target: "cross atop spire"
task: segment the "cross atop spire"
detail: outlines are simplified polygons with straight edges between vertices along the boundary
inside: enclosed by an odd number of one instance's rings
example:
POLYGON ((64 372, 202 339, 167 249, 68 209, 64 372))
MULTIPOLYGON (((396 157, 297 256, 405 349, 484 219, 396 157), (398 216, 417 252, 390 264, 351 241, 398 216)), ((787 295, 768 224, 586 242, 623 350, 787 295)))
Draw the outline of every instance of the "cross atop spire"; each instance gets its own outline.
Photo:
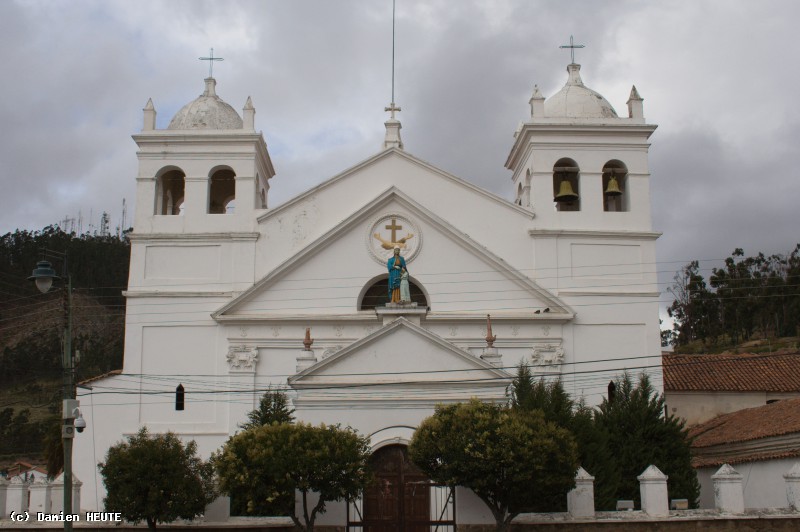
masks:
POLYGON ((402 109, 393 102, 391 102, 389 106, 385 107, 385 111, 391 113, 390 116, 391 121, 396 119, 395 114, 395 112, 399 112, 402 109))
POLYGON ((204 61, 209 61, 209 78, 213 78, 213 65, 214 61, 223 61, 225 58, 218 57, 214 57, 214 48, 210 48, 210 57, 201 57, 197 59, 204 61))
POLYGON ((582 44, 575 45, 574 42, 573 37, 574 36, 570 35, 570 44, 568 45, 560 45, 559 48, 564 49, 569 48, 571 53, 571 63, 573 64, 575 63, 575 59, 574 52, 576 48, 583 48, 586 46, 582 44))
POLYGON ((401 125, 400 121, 395 118, 395 112, 402 110, 393 102, 384 110, 391 113, 390 118, 385 122, 386 132, 383 147, 384 149, 393 148, 403 149, 403 143, 400 134, 401 125))

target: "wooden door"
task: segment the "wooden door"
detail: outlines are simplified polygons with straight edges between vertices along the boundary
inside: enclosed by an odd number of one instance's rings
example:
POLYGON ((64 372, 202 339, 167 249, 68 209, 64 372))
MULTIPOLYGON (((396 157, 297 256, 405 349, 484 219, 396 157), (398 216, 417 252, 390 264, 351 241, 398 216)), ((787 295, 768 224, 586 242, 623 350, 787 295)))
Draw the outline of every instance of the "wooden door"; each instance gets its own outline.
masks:
POLYGON ((363 531, 368 532, 428 532, 430 521, 430 493, 429 480, 408 458, 406 446, 394 445, 378 449, 369 460, 376 480, 365 492, 363 502, 363 531))

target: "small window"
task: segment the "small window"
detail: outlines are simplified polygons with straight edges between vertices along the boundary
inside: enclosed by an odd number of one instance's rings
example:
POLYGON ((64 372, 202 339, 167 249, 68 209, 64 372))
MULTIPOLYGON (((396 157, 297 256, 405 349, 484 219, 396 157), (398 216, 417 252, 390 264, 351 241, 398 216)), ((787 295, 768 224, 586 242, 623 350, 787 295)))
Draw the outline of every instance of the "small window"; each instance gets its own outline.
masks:
POLYGON ((176 387, 175 398, 175 411, 183 411, 185 404, 185 393, 184 388, 181 383, 176 387))

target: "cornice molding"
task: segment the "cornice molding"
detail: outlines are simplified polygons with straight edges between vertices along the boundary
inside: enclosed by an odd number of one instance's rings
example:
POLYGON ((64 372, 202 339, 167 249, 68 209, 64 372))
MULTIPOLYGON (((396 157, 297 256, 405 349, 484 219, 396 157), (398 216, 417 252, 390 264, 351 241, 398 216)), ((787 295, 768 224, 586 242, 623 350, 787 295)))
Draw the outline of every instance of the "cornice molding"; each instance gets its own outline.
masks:
POLYGON ((554 238, 563 237, 587 238, 598 239, 625 239, 654 240, 658 239, 663 233, 650 231, 605 231, 558 229, 529 229, 528 234, 533 237, 550 237, 554 238))
POLYGON ((133 241, 145 243, 150 242, 164 242, 177 243, 187 241, 200 241, 209 242, 232 241, 257 241, 260 235, 258 232, 237 232, 215 233, 192 233, 188 234, 180 233, 157 233, 137 234, 135 231, 128 234, 128 238, 133 241))
POLYGON ((558 296, 585 297, 600 296, 607 297, 641 297, 645 298, 660 297, 661 293, 657 291, 640 292, 624 291, 599 291, 565 290, 558 290, 558 296))
POLYGON ((122 291, 122 295, 127 298, 193 298, 197 297, 220 298, 231 298, 236 292, 204 291, 171 291, 143 290, 137 289, 122 291))

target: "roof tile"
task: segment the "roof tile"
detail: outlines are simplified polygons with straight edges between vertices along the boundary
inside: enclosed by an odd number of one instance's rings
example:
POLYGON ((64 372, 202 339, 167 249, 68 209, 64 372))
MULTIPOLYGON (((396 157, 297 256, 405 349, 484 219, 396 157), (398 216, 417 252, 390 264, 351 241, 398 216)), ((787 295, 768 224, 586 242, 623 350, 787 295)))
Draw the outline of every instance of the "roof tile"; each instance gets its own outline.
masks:
POLYGON ((778 392, 800 392, 800 352, 760 354, 712 354, 694 355, 666 354, 662 355, 665 391, 728 391, 751 392, 755 391, 778 392))

